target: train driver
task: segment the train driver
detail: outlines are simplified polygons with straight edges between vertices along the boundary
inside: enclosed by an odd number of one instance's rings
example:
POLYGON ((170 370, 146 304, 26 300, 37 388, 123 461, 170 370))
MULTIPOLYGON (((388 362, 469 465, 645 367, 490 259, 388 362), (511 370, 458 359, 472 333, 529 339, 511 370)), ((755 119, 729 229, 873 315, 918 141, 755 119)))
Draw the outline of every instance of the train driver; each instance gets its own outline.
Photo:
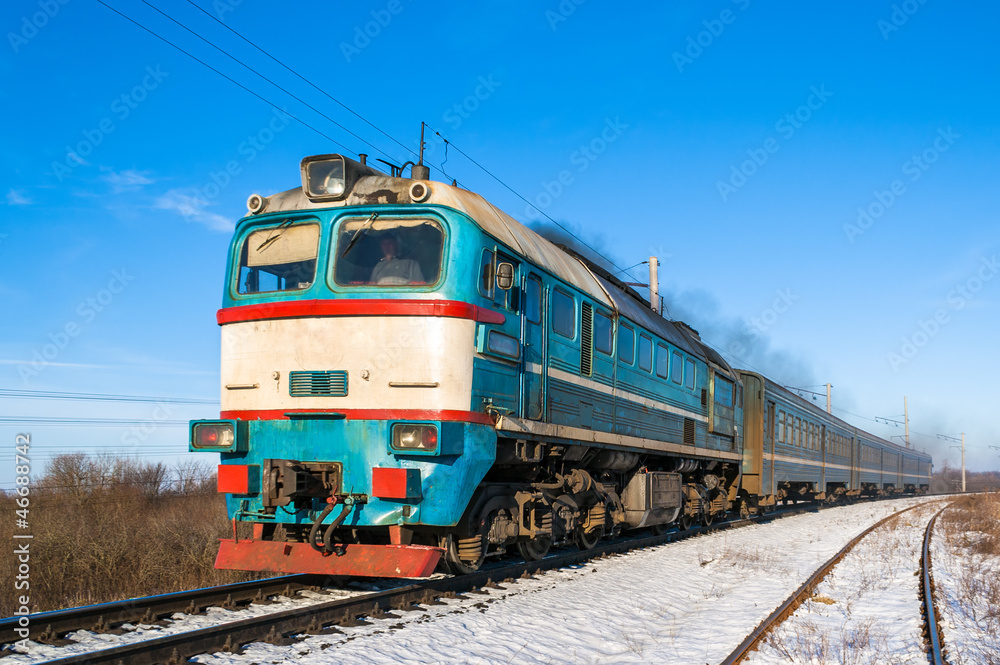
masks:
POLYGON ((399 241, 395 232, 389 231, 380 238, 379 245, 383 256, 373 268, 369 282, 378 285, 399 285, 424 282, 424 276, 416 260, 399 258, 399 241))

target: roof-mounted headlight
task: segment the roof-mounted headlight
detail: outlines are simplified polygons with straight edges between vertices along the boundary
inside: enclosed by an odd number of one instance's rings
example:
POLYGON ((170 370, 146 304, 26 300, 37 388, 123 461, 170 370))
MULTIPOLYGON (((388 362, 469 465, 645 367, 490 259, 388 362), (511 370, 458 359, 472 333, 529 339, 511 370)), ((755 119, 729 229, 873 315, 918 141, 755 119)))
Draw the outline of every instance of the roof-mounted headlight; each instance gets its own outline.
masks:
POLYGON ((302 189, 310 200, 317 201, 341 200, 347 197, 357 180, 363 176, 379 174, 370 167, 338 154, 305 157, 301 163, 302 189))

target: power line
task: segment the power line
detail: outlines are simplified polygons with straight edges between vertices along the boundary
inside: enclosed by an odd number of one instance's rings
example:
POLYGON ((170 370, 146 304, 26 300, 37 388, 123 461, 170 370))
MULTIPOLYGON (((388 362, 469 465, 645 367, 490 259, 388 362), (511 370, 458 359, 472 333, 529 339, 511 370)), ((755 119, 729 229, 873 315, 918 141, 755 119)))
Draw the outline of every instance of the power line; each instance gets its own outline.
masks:
POLYGON ((508 185, 502 180, 446 138, 439 132, 428 124, 428 128, 444 141, 446 145, 450 145, 455 150, 513 194, 537 211, 584 246, 615 268, 619 268, 619 272, 626 272, 613 261, 604 255, 585 241, 564 225, 558 222, 508 185))
POLYGON ((85 426, 131 426, 148 425, 157 427, 161 426, 172 427, 189 425, 189 420, 124 419, 112 418, 77 418, 55 417, 34 417, 0 416, 0 425, 8 425, 13 424, 17 425, 26 424, 60 426, 76 425, 85 426))
POLYGON ((277 64, 340 106, 413 155, 418 156, 416 152, 380 128, 309 80, 304 77, 246 37, 214 16, 192 1, 188 0, 190 4, 214 21, 238 37, 277 64))
POLYGON ((0 389, 0 398, 27 399, 76 400, 119 402, 151 403, 190 404, 219 404, 218 399, 127 395, 92 393, 83 393, 59 391, 41 391, 6 389, 0 389))
POLYGON ((145 4, 161 15, 204 42, 221 53, 299 102, 377 152, 391 159, 392 157, 374 145, 299 97, 227 52, 182 23, 164 12, 146 0, 140 0, 145 4))
POLYGON ((95 0, 100 4, 167 44, 201 64, 275 109, 284 113, 298 122, 351 154, 356 154, 342 144, 293 114, 289 113, 267 99, 228 76, 152 30, 107 4, 102 0, 95 0))

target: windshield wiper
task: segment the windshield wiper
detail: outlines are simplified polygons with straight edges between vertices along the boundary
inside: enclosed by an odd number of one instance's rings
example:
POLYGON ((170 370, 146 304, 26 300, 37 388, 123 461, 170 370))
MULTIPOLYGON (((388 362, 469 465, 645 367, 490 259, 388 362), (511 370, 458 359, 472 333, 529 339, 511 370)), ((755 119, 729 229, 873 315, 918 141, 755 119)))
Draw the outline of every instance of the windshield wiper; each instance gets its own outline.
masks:
POLYGON ((380 213, 374 212, 371 215, 361 227, 352 237, 342 254, 341 257, 344 258, 357 242, 363 236, 378 217, 380 213))
POLYGON ((259 245, 256 251, 257 253, 261 253, 265 249, 275 242, 282 235, 281 231, 292 224, 292 220, 288 219, 283 222, 277 227, 275 229, 275 233, 270 236, 263 242, 259 245))

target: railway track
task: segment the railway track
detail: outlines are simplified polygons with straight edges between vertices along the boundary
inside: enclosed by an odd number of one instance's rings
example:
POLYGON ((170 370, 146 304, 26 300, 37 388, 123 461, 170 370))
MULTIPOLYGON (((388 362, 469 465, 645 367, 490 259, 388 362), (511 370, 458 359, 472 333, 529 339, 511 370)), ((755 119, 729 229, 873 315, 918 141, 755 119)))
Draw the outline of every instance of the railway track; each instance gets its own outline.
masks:
MULTIPOLYGON (((743 661, 764 639, 775 628, 794 613, 803 602, 811 597, 814 590, 842 559, 867 536, 885 524, 907 512, 934 503, 929 501, 905 509, 888 516, 866 529, 851 540, 839 551, 821 566, 776 609, 758 625, 720 665, 735 665, 743 661)), ((930 535, 937 517, 948 506, 944 506, 930 521, 925 531, 921 566, 923 595, 929 600, 922 604, 931 645, 929 649, 933 665, 944 665, 941 655, 936 613, 933 607, 933 595, 930 577, 930 558, 929 549, 930 535)))
MULTIPOLYGON (((389 612, 417 609, 417 606, 539 572, 581 564, 594 559, 673 542, 700 535, 819 510, 812 504, 783 509, 767 515, 728 521, 660 535, 617 539, 605 542, 588 551, 570 550, 558 552, 539 561, 495 564, 469 575, 434 578, 379 591, 338 599, 135 642, 49 661, 60 665, 110 663, 144 664, 163 663, 182 663, 196 654, 239 650, 241 644, 265 641, 276 644, 292 643, 295 635, 320 633, 336 626, 356 625, 368 618, 384 618, 389 612)), ((290 596, 301 590, 320 588, 325 581, 321 576, 295 575, 46 613, 32 616, 32 625, 45 626, 41 639, 52 644, 69 643, 61 637, 75 630, 109 631, 126 623, 149 623, 177 612, 195 613, 211 606, 235 608, 279 594, 290 596)), ((6 618, 0 625, 11 634, 14 623, 6 618)))
POLYGON ((926 528, 923 541, 920 570, 921 576, 921 597, 925 632, 933 665, 947 665, 943 653, 942 634, 939 614, 934 602, 934 585, 932 575, 930 548, 933 529, 937 519, 948 506, 945 506, 932 517, 926 528))

